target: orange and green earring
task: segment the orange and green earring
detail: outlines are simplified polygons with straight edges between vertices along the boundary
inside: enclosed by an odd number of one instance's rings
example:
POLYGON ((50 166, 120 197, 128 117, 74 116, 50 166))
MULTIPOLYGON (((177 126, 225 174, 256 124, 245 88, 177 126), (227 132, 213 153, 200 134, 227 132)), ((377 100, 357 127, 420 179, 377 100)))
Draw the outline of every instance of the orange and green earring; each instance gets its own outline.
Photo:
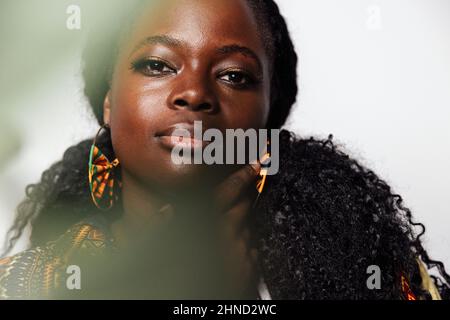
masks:
POLYGON ((265 155, 261 158, 260 162, 262 166, 260 173, 260 177, 257 183, 257 185, 256 187, 259 194, 261 194, 264 188, 266 182, 267 174, 267 169, 265 166, 265 165, 269 160, 270 162, 270 153, 265 153, 265 155))
POLYGON ((100 150, 96 145, 96 140, 102 129, 106 129, 110 127, 106 124, 100 128, 95 137, 92 145, 90 151, 88 168, 88 172, 90 191, 92 199, 96 207, 103 210, 107 210, 112 207, 117 197, 114 193, 115 180, 114 177, 114 169, 119 165, 119 161, 117 158, 111 162, 108 159, 100 150))
MULTIPOLYGON (((262 167, 260 171, 258 180, 256 184, 257 196, 253 204, 253 207, 256 207, 256 205, 263 190, 266 183, 266 180, 268 171, 267 166, 269 162, 270 164, 270 152, 266 151, 268 150, 266 148, 265 153, 259 161, 260 162, 262 167)), ((270 142, 268 142, 266 147, 269 147, 270 142)))

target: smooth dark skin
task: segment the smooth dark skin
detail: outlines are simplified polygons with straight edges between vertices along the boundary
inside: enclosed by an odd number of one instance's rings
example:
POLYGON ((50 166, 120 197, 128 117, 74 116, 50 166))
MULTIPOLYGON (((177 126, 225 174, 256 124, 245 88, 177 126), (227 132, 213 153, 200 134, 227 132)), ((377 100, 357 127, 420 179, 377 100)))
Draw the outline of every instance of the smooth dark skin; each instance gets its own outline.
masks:
POLYGON ((177 166, 172 163, 169 151, 163 148, 156 137, 156 133, 176 123, 202 120, 204 129, 217 128, 224 132, 228 128, 265 128, 269 112, 270 90, 269 59, 260 38, 253 14, 244 0, 164 0, 163 4, 153 5, 142 13, 123 44, 114 69, 110 90, 104 100, 104 122, 110 124, 114 151, 121 164, 123 187, 122 191, 124 211, 123 217, 113 225, 112 229, 119 246, 126 246, 132 237, 141 232, 145 233, 151 226, 178 214, 171 204, 181 194, 186 194, 188 190, 207 190, 206 184, 213 183, 214 197, 219 218, 223 220, 224 239, 229 251, 233 277, 238 291, 245 290, 255 273, 254 266, 257 252, 248 248, 249 229, 241 227, 254 199, 250 196, 241 196, 255 183, 259 170, 259 165, 242 167, 238 170, 230 170, 225 167, 190 165, 177 166), (254 53, 255 57, 243 50, 223 50, 224 46, 246 48, 254 53), (203 178, 212 176, 222 177, 220 182, 203 178), (144 62, 150 57, 162 63, 144 62), (152 36, 151 41, 142 42, 152 36))

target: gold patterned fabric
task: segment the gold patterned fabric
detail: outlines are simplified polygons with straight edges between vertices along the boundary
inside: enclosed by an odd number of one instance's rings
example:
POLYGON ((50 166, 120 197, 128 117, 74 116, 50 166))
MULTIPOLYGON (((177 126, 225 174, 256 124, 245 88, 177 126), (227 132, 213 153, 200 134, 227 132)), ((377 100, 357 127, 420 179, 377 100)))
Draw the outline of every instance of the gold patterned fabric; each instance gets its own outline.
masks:
POLYGON ((66 269, 70 263, 73 255, 80 251, 89 255, 94 256, 102 252, 108 243, 104 233, 99 228, 92 224, 86 223, 81 223, 75 225, 71 228, 57 240, 48 243, 44 246, 27 250, 11 257, 5 258, 0 260, 0 299, 45 299, 52 298, 53 293, 59 289, 65 284, 67 276, 66 269))

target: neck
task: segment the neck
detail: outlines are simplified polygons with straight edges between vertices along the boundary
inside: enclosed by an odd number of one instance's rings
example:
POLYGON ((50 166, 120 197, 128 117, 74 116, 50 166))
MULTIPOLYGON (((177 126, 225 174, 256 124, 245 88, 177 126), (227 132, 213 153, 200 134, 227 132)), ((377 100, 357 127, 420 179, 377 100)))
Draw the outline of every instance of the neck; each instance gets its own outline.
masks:
POLYGON ((126 247, 133 239, 137 239, 140 235, 144 235, 152 228, 159 226, 170 218, 173 214, 173 208, 163 197, 154 190, 123 171, 122 174, 122 198, 123 212, 120 218, 111 225, 111 231, 116 243, 116 247, 126 247))

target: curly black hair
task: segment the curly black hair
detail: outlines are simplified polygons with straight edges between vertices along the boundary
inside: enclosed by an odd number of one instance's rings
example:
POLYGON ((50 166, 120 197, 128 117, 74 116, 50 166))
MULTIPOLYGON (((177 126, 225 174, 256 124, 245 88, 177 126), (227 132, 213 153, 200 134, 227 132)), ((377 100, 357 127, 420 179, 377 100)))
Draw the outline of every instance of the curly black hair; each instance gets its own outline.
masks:
MULTIPOLYGON (((351 158, 334 143, 331 136, 326 141, 315 138, 303 139, 283 129, 280 136, 280 172, 268 178, 268 186, 260 198, 256 212, 252 217, 255 240, 260 251, 259 266, 272 297, 278 299, 401 299, 400 280, 401 273, 410 281, 413 292, 422 297, 428 296, 421 288, 421 279, 416 259, 421 259, 429 269, 436 268, 440 277, 432 277, 442 297, 450 300, 450 277, 446 272, 442 263, 431 259, 422 245, 421 238, 425 231, 423 224, 413 222, 410 210, 404 206, 401 196, 393 192, 390 187, 373 172, 351 158), (382 272, 382 287, 378 290, 369 290, 366 285, 367 269, 370 265, 378 265, 382 272)), ((19 204, 15 221, 8 233, 6 254, 11 250, 29 223, 32 227, 31 246, 38 246, 54 239, 75 223, 97 212, 90 199, 87 172, 87 162, 91 140, 85 140, 67 150, 62 159, 44 172, 40 182, 26 187, 26 199, 19 204)), ((267 50, 272 60, 272 68, 277 70, 271 78, 271 104, 268 128, 280 128, 285 122, 297 97, 297 56, 285 21, 276 3, 271 0, 246 0, 254 12, 267 50)), ((103 124, 103 100, 109 88, 111 73, 120 42, 132 20, 133 14, 128 13, 114 31, 86 46, 83 71, 86 95, 99 124, 103 124)), ((98 142, 101 149, 108 156, 114 155, 110 135, 106 130, 98 142)))
POLYGON ((399 299, 401 273, 411 280, 412 290, 418 295, 426 297, 426 293, 420 289, 421 279, 418 268, 417 257, 425 262, 428 268, 436 267, 444 280, 433 277, 443 299, 450 298, 448 285, 450 278, 441 262, 430 259, 420 240, 425 231, 423 224, 413 222, 411 211, 405 207, 401 196, 393 192, 387 183, 341 150, 333 141, 332 134, 325 140, 297 138, 293 133, 283 130, 280 135, 280 173, 269 177, 268 182, 270 186, 261 198, 258 210, 260 217, 255 218, 254 223, 260 237, 261 266, 273 298, 282 299, 399 299), (366 284, 367 268, 372 265, 378 266, 382 274, 382 285, 380 290, 369 290, 366 284))

